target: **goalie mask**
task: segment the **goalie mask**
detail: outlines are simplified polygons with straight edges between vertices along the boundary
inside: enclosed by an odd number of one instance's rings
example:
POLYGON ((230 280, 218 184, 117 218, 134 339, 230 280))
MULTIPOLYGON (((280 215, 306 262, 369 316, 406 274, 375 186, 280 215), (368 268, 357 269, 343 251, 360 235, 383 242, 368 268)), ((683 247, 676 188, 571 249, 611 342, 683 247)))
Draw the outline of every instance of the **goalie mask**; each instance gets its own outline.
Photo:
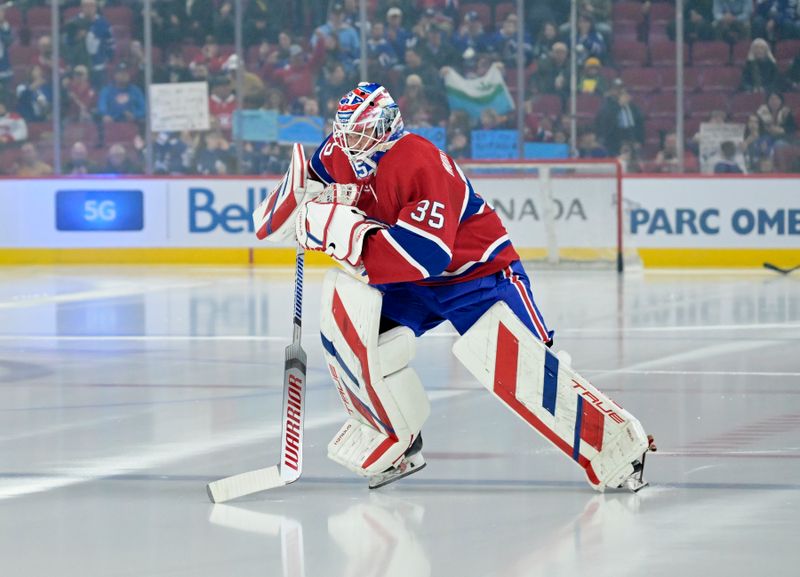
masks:
POLYGON ((333 125, 333 140, 349 159, 357 175, 362 178, 374 170, 380 157, 404 134, 403 122, 397 105, 384 86, 374 83, 360 83, 357 87, 342 98, 339 102, 333 125))

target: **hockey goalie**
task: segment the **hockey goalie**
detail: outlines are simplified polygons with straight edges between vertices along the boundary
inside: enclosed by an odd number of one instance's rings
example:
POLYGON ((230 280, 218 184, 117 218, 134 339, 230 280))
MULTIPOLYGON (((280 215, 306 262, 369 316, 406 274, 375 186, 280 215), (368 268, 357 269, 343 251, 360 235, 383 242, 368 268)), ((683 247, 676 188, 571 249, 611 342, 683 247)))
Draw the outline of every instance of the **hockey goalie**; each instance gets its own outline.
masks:
POLYGON ((572 370, 565 356, 552 353, 553 336, 536 304, 529 279, 498 215, 477 193, 455 161, 424 138, 405 131, 399 108, 382 85, 361 83, 340 100, 330 133, 304 167, 293 166, 304 156, 297 154, 285 180, 255 214, 259 238, 286 240, 292 236, 308 250, 324 251, 346 269, 330 271, 324 281, 321 308, 321 337, 328 369, 347 412, 346 421, 328 445, 329 458, 367 479, 373 489, 423 469, 421 432, 430 411, 425 390, 410 364, 415 352, 415 338, 448 320, 461 335, 453 347, 454 354, 490 393, 583 469, 590 485, 597 490, 622 487, 635 491, 646 485, 642 478, 645 453, 656 448, 637 419, 572 370), (307 181, 301 191, 294 183, 307 181))

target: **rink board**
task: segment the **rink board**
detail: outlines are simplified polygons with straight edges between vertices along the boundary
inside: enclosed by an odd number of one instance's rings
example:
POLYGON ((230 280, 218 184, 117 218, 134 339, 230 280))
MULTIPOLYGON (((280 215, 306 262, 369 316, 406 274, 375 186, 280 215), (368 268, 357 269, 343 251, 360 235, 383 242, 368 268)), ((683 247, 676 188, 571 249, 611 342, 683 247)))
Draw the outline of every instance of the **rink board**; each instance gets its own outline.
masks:
MULTIPOLYGON (((0 192, 0 264, 107 263, 226 264, 291 265, 294 253, 289 245, 272 247, 256 240, 249 214, 275 184, 278 178, 101 178, 73 179, 4 179, 0 192)), ((626 177, 623 182, 624 247, 636 251, 646 267, 760 267, 765 261, 788 267, 800 263, 800 178, 762 177, 715 178, 716 177, 626 177)), ((559 254, 565 260, 609 259, 614 250, 616 234, 614 188, 607 177, 553 179, 555 230, 560 241, 559 254)), ((477 177, 472 180, 476 190, 498 210, 522 259, 537 259, 546 254, 543 196, 535 179, 477 177)), ((330 259, 310 255, 309 264, 330 265, 330 259)))

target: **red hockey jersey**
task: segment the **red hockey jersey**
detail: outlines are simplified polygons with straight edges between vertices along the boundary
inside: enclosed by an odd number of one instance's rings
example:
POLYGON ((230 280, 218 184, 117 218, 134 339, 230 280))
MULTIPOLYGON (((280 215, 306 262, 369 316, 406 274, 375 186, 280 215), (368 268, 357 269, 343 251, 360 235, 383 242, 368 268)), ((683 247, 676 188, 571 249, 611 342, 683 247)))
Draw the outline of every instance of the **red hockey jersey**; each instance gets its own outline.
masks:
POLYGON ((450 284, 481 277, 498 272, 519 258, 498 215, 474 190, 469 180, 450 157, 427 140, 417 135, 408 134, 401 138, 382 157, 375 172, 365 179, 357 178, 348 158, 328 136, 309 161, 311 177, 325 183, 355 183, 366 185, 356 205, 370 217, 384 223, 389 227, 367 237, 362 254, 363 262, 371 284, 414 282, 422 284, 450 284))

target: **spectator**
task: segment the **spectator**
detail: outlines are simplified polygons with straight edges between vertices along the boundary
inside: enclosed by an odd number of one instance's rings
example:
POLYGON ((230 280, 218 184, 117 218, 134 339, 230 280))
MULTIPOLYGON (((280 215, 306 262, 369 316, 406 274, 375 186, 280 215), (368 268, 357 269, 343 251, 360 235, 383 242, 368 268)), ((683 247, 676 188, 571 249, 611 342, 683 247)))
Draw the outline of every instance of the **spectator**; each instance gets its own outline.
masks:
POLYGON ((776 62, 767 42, 761 38, 756 38, 751 44, 742 76, 742 89, 751 92, 769 92, 775 90, 779 81, 779 73, 776 62))
POLYGON ((487 107, 481 110, 478 129, 483 130, 497 130, 506 128, 505 124, 506 118, 500 115, 493 108, 487 107))
POLYGON ((220 72, 223 65, 227 58, 221 53, 216 39, 212 35, 208 35, 204 44, 199 54, 193 58, 189 65, 190 71, 194 72, 195 68, 202 65, 206 67, 209 75, 213 76, 220 72))
POLYGON ((386 37, 384 26, 382 22, 376 22, 372 26, 367 44, 367 52, 371 71, 370 78, 382 71, 390 69, 398 64, 399 58, 393 46, 386 37))
POLYGON ((737 152, 735 143, 731 141, 723 141, 720 146, 721 159, 716 162, 713 169, 714 174, 743 174, 744 172, 735 159, 737 152))
POLYGON ((209 112, 212 119, 212 124, 215 128, 219 128, 225 134, 230 135, 233 124, 233 116, 237 106, 237 101, 232 82, 230 78, 223 75, 212 78, 211 87, 211 94, 209 97, 209 112))
MULTIPOLYGON (((324 41, 317 44, 310 59, 307 59, 303 49, 297 44, 290 46, 290 60, 287 66, 272 71, 265 79, 266 83, 277 81, 283 85, 286 96, 291 104, 300 97, 313 94, 314 88, 314 80, 324 61, 326 46, 324 41)), ((335 38, 329 38, 328 41, 335 42, 335 38)))
POLYGON ((97 0, 81 0, 80 11, 65 27, 65 53, 67 61, 71 66, 84 65, 89 69, 92 84, 96 89, 105 82, 106 68, 113 58, 115 46, 111 28, 107 20, 97 11, 97 0))
POLYGON ((103 122, 131 122, 144 120, 145 102, 144 96, 140 88, 131 84, 127 65, 123 61, 117 65, 114 75, 113 82, 102 89, 99 96, 98 111, 103 122))
MULTIPOLYGON (((713 0, 686 0, 684 7, 684 38, 689 43, 708 41, 714 40, 714 29, 712 23, 714 19, 713 10, 713 0)), ((674 41, 675 39, 675 22, 670 20, 667 30, 669 38, 674 41)))
POLYGON ((53 171, 52 167, 40 159, 36 147, 31 143, 24 143, 21 148, 21 155, 19 161, 15 164, 14 175, 21 177, 26 177, 30 178, 37 177, 42 177, 52 175, 53 171))
POLYGON ((50 113, 52 102, 52 85, 49 78, 45 78, 41 68, 38 66, 34 66, 30 69, 28 84, 20 84, 17 88, 17 112, 28 122, 46 122, 50 113))
POLYGON ((783 95, 776 92, 771 92, 768 97, 766 103, 759 108, 756 113, 763 124, 765 133, 771 136, 777 143, 789 139, 794 135, 796 128, 795 120, 791 109, 785 105, 783 95))
POLYGON ((145 62, 144 49, 141 42, 137 40, 132 40, 129 45, 127 53, 122 60, 127 64, 132 83, 138 86, 144 86, 145 82, 145 62))
POLYGON ((762 122, 757 115, 751 114, 748 118, 743 145, 746 166, 749 172, 760 172, 763 165, 763 160, 772 160, 774 142, 772 137, 765 133, 762 122))
POLYGON ((595 57, 601 60, 605 58, 607 50, 606 43, 602 36, 595 28, 594 22, 590 16, 586 14, 582 14, 578 19, 577 27, 578 31, 576 43, 577 61, 579 66, 583 65, 586 59, 590 57, 595 57))
POLYGON ((385 35, 387 40, 392 46, 397 56, 405 54, 407 43, 411 36, 409 32, 402 26, 403 11, 398 7, 395 6, 388 9, 386 13, 386 23, 385 35))
POLYGON ((626 141, 631 143, 637 150, 644 142, 645 131, 643 114, 634 102, 622 83, 617 78, 607 93, 607 97, 597 115, 595 122, 596 133, 611 155, 615 156, 619 155, 621 144, 626 141))
POLYGON ((23 117, 14 112, 8 112, 4 102, 0 99, 0 146, 2 146, 27 140, 28 136, 28 132, 27 125, 23 117))
POLYGON ((197 149, 195 157, 195 169, 197 174, 206 175, 224 175, 229 173, 229 166, 232 162, 231 148, 230 144, 220 132, 212 130, 204 133, 200 138, 200 143, 197 149))
POLYGON ((85 175, 94 172, 90 164, 88 150, 85 144, 81 141, 77 141, 72 146, 70 150, 70 158, 65 167, 65 174, 72 175, 85 175))
POLYGON ((541 117, 535 125, 535 130, 531 136, 530 141, 542 143, 550 143, 554 141, 554 123, 552 117, 546 115, 541 117))
POLYGON ((794 58, 790 67, 787 73, 786 78, 788 84, 790 88, 796 91, 800 89, 800 53, 794 57, 794 58))
POLYGON ((347 76, 344 68, 339 62, 325 68, 317 85, 317 92, 323 111, 323 116, 327 118, 332 117, 339 99, 351 89, 352 82, 347 76))
MULTIPOLYGON (((43 35, 37 40, 36 44, 37 52, 33 64, 40 66, 45 76, 50 77, 52 73, 52 68, 53 64, 52 57, 52 41, 50 35, 43 35)), ((63 60, 60 60, 59 65, 59 72, 64 70, 63 60)))
POLYGON ((452 158, 456 159, 471 158, 470 142, 466 132, 460 128, 456 128, 448 132, 448 142, 447 147, 448 153, 452 158))
POLYGON ((97 95, 90 82, 87 67, 80 65, 75 67, 67 80, 66 88, 66 92, 68 103, 68 115, 70 119, 79 122, 84 122, 92 120, 97 101, 97 95))
POLYGON ((429 91, 436 91, 440 85, 439 72, 430 63, 423 60, 422 53, 419 49, 413 48, 408 48, 405 53, 405 67, 404 71, 406 75, 415 74, 422 80, 423 85, 427 87, 429 91))
POLYGON ((602 34, 607 35, 611 33, 611 0, 583 0, 579 6, 580 13, 589 17, 594 23, 598 31, 602 34))
POLYGON ((553 45, 558 41, 558 31, 555 23, 551 21, 547 21, 542 24, 542 27, 538 35, 532 51, 533 57, 538 60, 545 60, 549 58, 553 45))
POLYGON ((177 133, 172 133, 160 132, 153 141, 153 166, 155 174, 167 174, 174 175, 185 174, 190 172, 192 158, 192 148, 187 144, 187 140, 177 133))
POLYGON ((623 142, 620 148, 620 153, 617 158, 621 165, 623 173, 642 173, 642 168, 637 150, 630 142, 623 142))
POLYGON ((103 174, 115 174, 119 175, 136 174, 140 173, 141 169, 129 158, 126 150, 123 144, 119 143, 115 143, 110 147, 107 155, 106 164, 102 171, 103 174))
POLYGON ((477 52, 484 52, 488 49, 489 43, 489 37, 485 34, 483 24, 478 16, 477 12, 471 11, 465 14, 461 25, 452 40, 455 49, 461 53, 470 48, 477 52))
MULTIPOLYGON (((243 104, 245 109, 253 109, 260 108, 263 104, 265 100, 265 87, 263 82, 259 76, 245 69, 243 72, 243 104)), ((237 54, 232 54, 226 61, 223 66, 223 70, 228 76, 235 87, 236 85, 239 60, 237 54)))
POLYGON ((402 95, 398 99, 398 104, 404 115, 407 114, 411 126, 430 126, 438 115, 435 104, 429 97, 424 86, 421 78, 415 74, 411 74, 406 79, 405 89, 402 95))
POLYGON ((532 2, 526 11, 527 30, 541 30, 544 22, 554 22, 556 26, 569 21, 571 5, 571 0, 549 0, 545 1, 532 2))
POLYGON ((232 0, 224 0, 217 8, 214 15, 213 36, 222 44, 234 44, 235 40, 235 24, 233 4, 232 0))
POLYGON ((579 137, 578 144, 578 156, 581 158, 608 158, 610 153, 598 142, 595 131, 591 127, 583 130, 579 137))
POLYGON ((13 71, 9 56, 9 49, 12 43, 13 39, 10 23, 5 18, 5 9, 0 6, 0 99, 6 99, 9 89, 8 85, 13 77, 13 71))
MULTIPOLYGON (((656 172, 667 172, 672 173, 679 172, 680 168, 678 158, 677 144, 678 142, 675 132, 670 132, 665 136, 663 145, 661 149, 657 154, 654 161, 654 168, 656 172)), ((684 150, 684 172, 697 172, 698 168, 698 164, 697 157, 688 150, 684 150)))
POLYGON ((188 39, 192 41, 197 45, 202 45, 209 32, 213 30, 214 22, 214 10, 215 12, 214 0, 186 0, 185 2, 178 0, 179 3, 183 5, 182 13, 179 18, 184 23, 184 27, 181 41, 188 39))
POLYGON ((569 70, 568 49, 565 43, 557 42, 553 44, 548 60, 540 62, 539 66, 533 77, 533 85, 539 93, 550 94, 557 94, 566 99, 569 92, 569 81, 570 75, 569 70))
POLYGON ((426 34, 425 40, 419 44, 419 52, 424 61, 438 69, 448 65, 456 59, 456 55, 451 47, 449 43, 444 43, 442 29, 437 25, 429 27, 426 34))
POLYGON ((187 82, 192 80, 192 76, 186 64, 181 49, 174 49, 169 51, 166 64, 157 68, 154 75, 154 81, 158 83, 172 83, 187 82))
POLYGON ((344 21, 344 10, 342 4, 338 3, 334 3, 329 10, 327 23, 317 28, 311 39, 311 44, 312 48, 316 48, 317 44, 326 37, 336 37, 338 40, 338 44, 345 67, 351 67, 355 68, 355 64, 360 56, 360 43, 359 36, 355 29, 344 21))
MULTIPOLYGON (((507 67, 512 68, 516 66, 518 47, 517 37, 518 21, 516 13, 509 13, 506 17, 500 29, 490 41, 492 49, 507 67)), ((523 53, 526 65, 531 62, 533 53, 533 48, 530 36, 525 31, 523 39, 523 53)))
POLYGON ((795 0, 756 0, 756 12, 753 18, 753 36, 763 38, 772 43, 779 40, 796 38, 800 37, 800 4, 795 0))
POLYGON ((183 43, 183 22, 186 14, 185 7, 185 3, 180 0, 163 0, 159 2, 152 2, 151 11, 151 20, 153 44, 163 49, 167 49, 183 43))
POLYGON ((750 18, 752 14, 752 0, 714 0, 713 5, 714 27, 716 35, 719 39, 727 42, 733 44, 738 41, 748 39, 750 34, 750 18))
POLYGON ((595 57, 589 57, 584 64, 583 71, 578 80, 577 91, 583 94, 590 94, 603 95, 608 87, 605 79, 601 74, 601 61, 595 57))

